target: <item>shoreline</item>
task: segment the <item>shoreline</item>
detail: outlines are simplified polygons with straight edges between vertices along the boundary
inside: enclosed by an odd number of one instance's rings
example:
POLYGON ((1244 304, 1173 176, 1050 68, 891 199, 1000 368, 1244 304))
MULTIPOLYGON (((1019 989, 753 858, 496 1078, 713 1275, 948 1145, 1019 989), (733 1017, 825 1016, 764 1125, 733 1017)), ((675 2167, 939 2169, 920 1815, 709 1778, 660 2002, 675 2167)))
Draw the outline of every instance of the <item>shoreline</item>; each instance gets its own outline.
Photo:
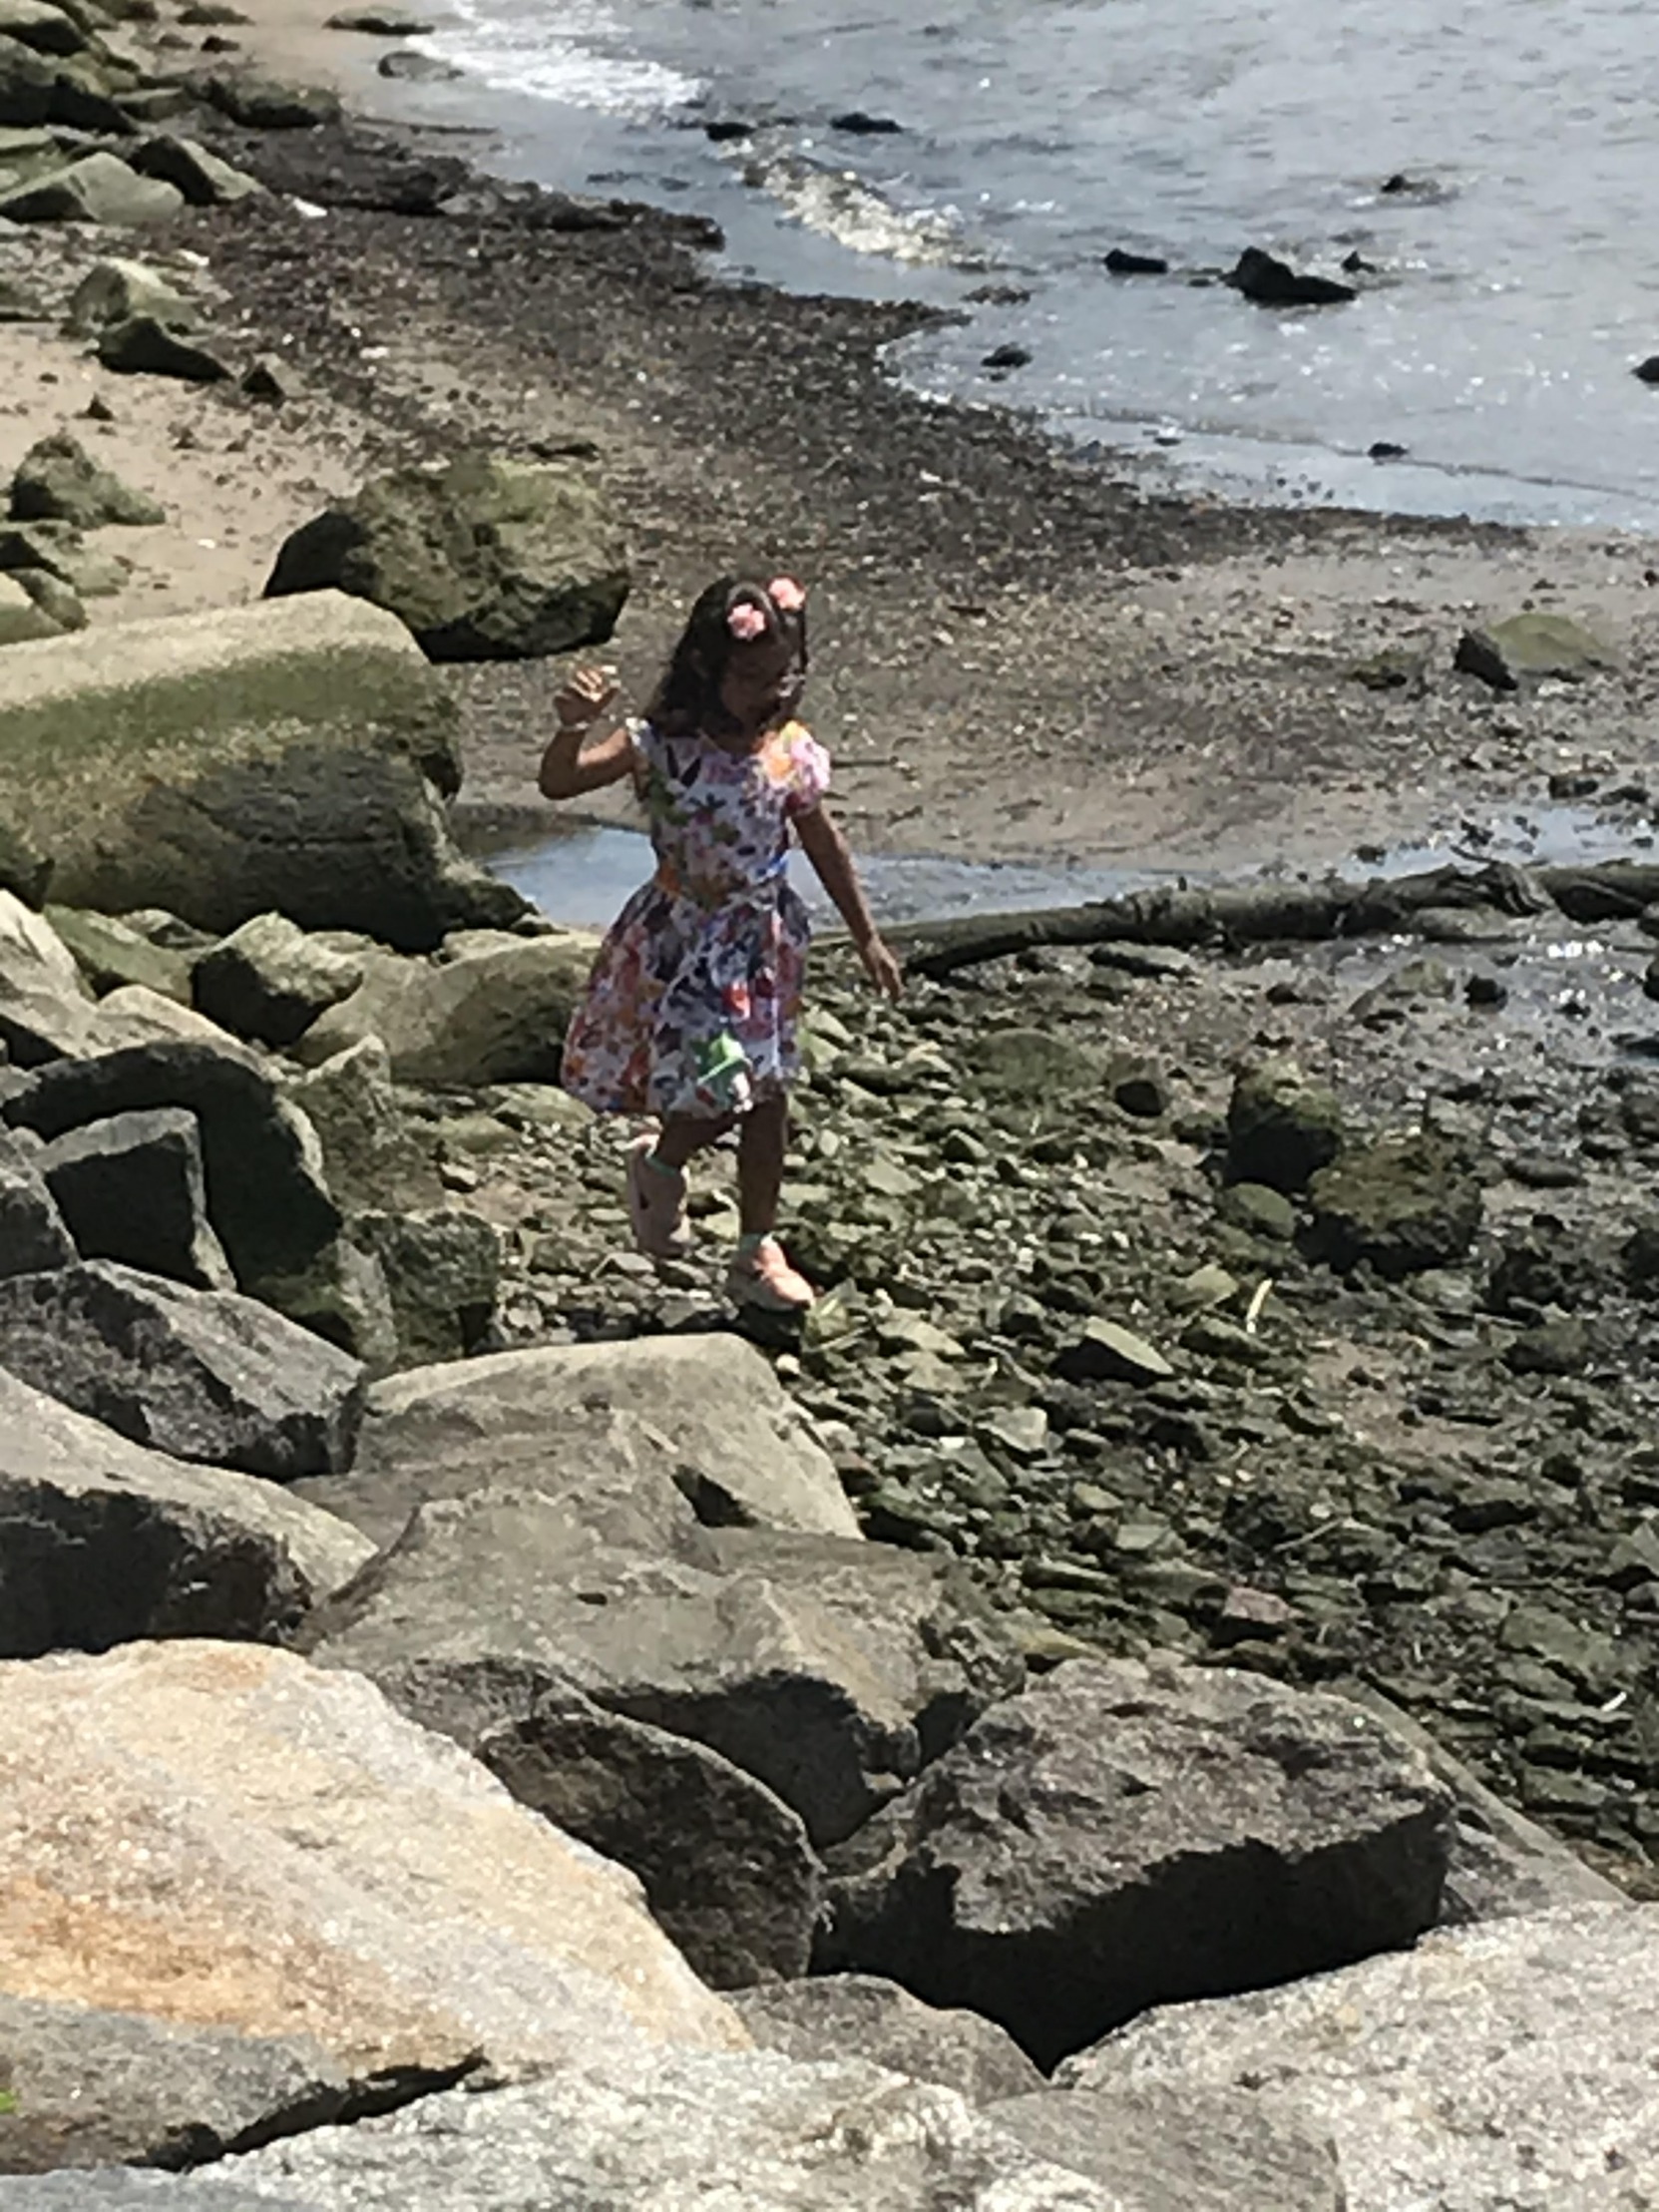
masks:
MULTIPOLYGON (((66 419, 65 393, 102 388, 117 403, 110 458, 180 509, 167 534, 133 532, 144 592, 95 611, 96 620, 255 597, 286 532, 373 469, 482 443, 508 450, 591 449, 634 548, 634 589, 612 648, 629 696, 642 695, 699 584, 733 562, 791 567, 813 586, 815 662, 807 715, 836 758, 842 815, 862 848, 970 860, 1064 859, 1243 874, 1268 865, 1313 869, 1545 802, 1552 775, 1590 773, 1611 787, 1641 779, 1659 687, 1659 547, 1639 538, 1171 498, 1075 454, 1013 411, 938 407, 894 383, 881 352, 926 311, 731 281, 711 269, 671 211, 491 186, 489 132, 420 116, 373 72, 389 41, 326 29, 317 0, 257 0, 225 61, 332 83, 349 105, 342 123, 304 132, 245 132, 202 112, 182 124, 273 189, 261 202, 192 214, 137 251, 204 256, 214 326, 291 367, 298 398, 263 412, 221 388, 142 390, 159 379, 96 377, 61 339, 11 327, 12 389, 35 394, 0 423, 0 465, 66 419), (1584 618, 1619 651, 1621 667, 1589 683, 1499 694, 1451 667, 1462 628, 1530 607, 1584 618), (1385 690, 1355 677, 1391 656, 1385 690), (431 212, 459 189, 468 213, 431 212)), ((468 773, 459 820, 465 833, 532 832, 548 818, 532 792, 539 738, 564 662, 455 668, 468 773)))

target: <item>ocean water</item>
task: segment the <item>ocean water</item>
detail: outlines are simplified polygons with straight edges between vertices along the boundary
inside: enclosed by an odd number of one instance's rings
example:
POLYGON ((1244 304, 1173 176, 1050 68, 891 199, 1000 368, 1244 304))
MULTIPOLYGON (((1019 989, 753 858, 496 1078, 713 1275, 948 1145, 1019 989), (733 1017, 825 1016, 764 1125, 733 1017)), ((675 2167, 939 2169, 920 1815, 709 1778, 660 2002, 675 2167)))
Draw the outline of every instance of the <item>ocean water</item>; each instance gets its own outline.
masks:
POLYGON ((964 309, 967 320, 894 348, 894 371, 939 398, 1027 407, 1088 448, 1127 449, 1172 482, 1248 497, 1638 529, 1659 527, 1659 393, 1630 374, 1659 344, 1659 229, 1650 217, 1659 42, 1637 0, 1185 0, 1178 8, 1137 0, 451 0, 455 13, 424 45, 466 72, 458 85, 412 97, 497 130, 506 169, 554 186, 621 191, 711 214, 726 229, 728 268, 806 289, 917 297, 964 309), (1264 310, 1215 279, 1253 242, 1328 275, 1359 253, 1361 297, 1327 309, 1264 310), (1112 246, 1167 258, 1169 275, 1114 277, 1102 264, 1112 246), (836 126, 849 110, 901 126, 877 135, 836 126), (1031 360, 1002 372, 984 365, 998 347, 1023 348, 1031 360), (988 284, 1030 294, 1001 304, 971 298, 988 284), (744 138, 711 139, 707 124, 752 126, 744 138), (1379 441, 1408 451, 1384 462, 1370 456, 1379 441))

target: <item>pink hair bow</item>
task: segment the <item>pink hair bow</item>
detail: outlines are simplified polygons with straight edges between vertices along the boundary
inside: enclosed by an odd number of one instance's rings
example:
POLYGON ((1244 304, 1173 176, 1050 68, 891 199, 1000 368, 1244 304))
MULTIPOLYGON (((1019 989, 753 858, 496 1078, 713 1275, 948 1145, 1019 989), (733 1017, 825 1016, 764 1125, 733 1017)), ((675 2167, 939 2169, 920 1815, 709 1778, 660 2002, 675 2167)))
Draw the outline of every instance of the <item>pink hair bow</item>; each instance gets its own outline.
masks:
POLYGON ((744 643, 754 642, 765 634, 767 627, 767 617, 763 609, 752 602, 739 602, 728 611, 726 622, 729 633, 737 640, 744 643))
POLYGON ((772 580, 768 588, 768 596, 779 611, 789 615, 798 614, 804 607, 806 595, 801 585, 790 576, 782 575, 772 580))

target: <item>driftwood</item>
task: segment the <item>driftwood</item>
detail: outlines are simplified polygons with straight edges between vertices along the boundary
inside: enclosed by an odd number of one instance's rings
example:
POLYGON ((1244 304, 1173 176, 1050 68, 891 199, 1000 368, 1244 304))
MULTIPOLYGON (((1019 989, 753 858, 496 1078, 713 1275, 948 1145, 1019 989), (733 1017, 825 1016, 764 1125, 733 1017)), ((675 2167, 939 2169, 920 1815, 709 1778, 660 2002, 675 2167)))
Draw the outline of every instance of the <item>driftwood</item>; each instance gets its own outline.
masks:
POLYGON ((1610 860, 1592 865, 1524 869, 1501 862, 1466 870, 1452 865, 1403 877, 1195 888, 1156 888, 1082 906, 901 924, 884 933, 914 974, 935 977, 1038 948, 1119 944, 1224 950, 1248 944, 1303 942, 1411 930, 1416 917, 1432 909, 1486 907, 1517 917, 1556 910, 1573 921, 1590 923, 1632 918, 1659 900, 1659 863, 1610 860))

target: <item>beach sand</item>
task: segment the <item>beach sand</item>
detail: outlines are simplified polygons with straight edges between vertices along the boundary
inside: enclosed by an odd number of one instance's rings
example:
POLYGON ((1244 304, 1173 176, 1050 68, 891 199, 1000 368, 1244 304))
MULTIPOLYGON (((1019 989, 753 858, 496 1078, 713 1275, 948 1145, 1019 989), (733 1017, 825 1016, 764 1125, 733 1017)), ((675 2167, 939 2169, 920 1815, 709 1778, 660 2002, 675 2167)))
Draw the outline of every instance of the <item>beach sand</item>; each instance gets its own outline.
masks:
MULTIPOLYGON (((283 363, 297 397, 271 408, 237 390, 107 375, 50 325, 0 327, 0 468, 67 423, 99 457, 170 504, 166 528, 110 534, 136 568, 130 589, 93 610, 100 623, 254 597, 286 532, 372 469, 481 442, 520 451, 591 444, 633 546, 634 588, 610 657, 635 700, 647 689, 687 603, 707 577, 735 565, 793 569, 811 585, 814 662, 808 716, 836 755, 842 812, 859 845, 986 858, 1064 853, 1099 863, 1309 867, 1543 801, 1551 773, 1590 765, 1614 782, 1645 773, 1659 667, 1659 548, 1632 538, 1227 506, 1151 495, 1131 473, 1084 465, 1013 414, 940 408, 905 393, 883 367, 882 346, 915 324, 916 310, 721 283, 671 215, 633 210, 609 228, 556 227, 530 207, 430 212, 489 152, 478 134, 411 124, 423 101, 374 74, 386 42, 326 29, 323 5, 253 0, 235 54, 210 59, 338 85, 348 122, 313 132, 243 133, 205 111, 185 124, 273 187, 262 201, 190 215, 161 235, 41 233, 22 243, 59 293, 101 252, 138 252, 188 280, 237 366, 262 353, 283 363), (1620 652, 1622 669, 1585 685, 1498 696, 1451 665, 1463 627, 1532 605, 1586 619, 1620 652), (1385 648, 1421 664, 1397 689, 1372 690, 1351 671, 1385 648), (77 422, 95 390, 114 408, 112 425, 77 422)), ((462 669, 470 825, 522 831, 539 816, 532 777, 563 663, 462 669)), ((208 61, 183 47, 172 5, 131 47, 180 70, 208 61)))

